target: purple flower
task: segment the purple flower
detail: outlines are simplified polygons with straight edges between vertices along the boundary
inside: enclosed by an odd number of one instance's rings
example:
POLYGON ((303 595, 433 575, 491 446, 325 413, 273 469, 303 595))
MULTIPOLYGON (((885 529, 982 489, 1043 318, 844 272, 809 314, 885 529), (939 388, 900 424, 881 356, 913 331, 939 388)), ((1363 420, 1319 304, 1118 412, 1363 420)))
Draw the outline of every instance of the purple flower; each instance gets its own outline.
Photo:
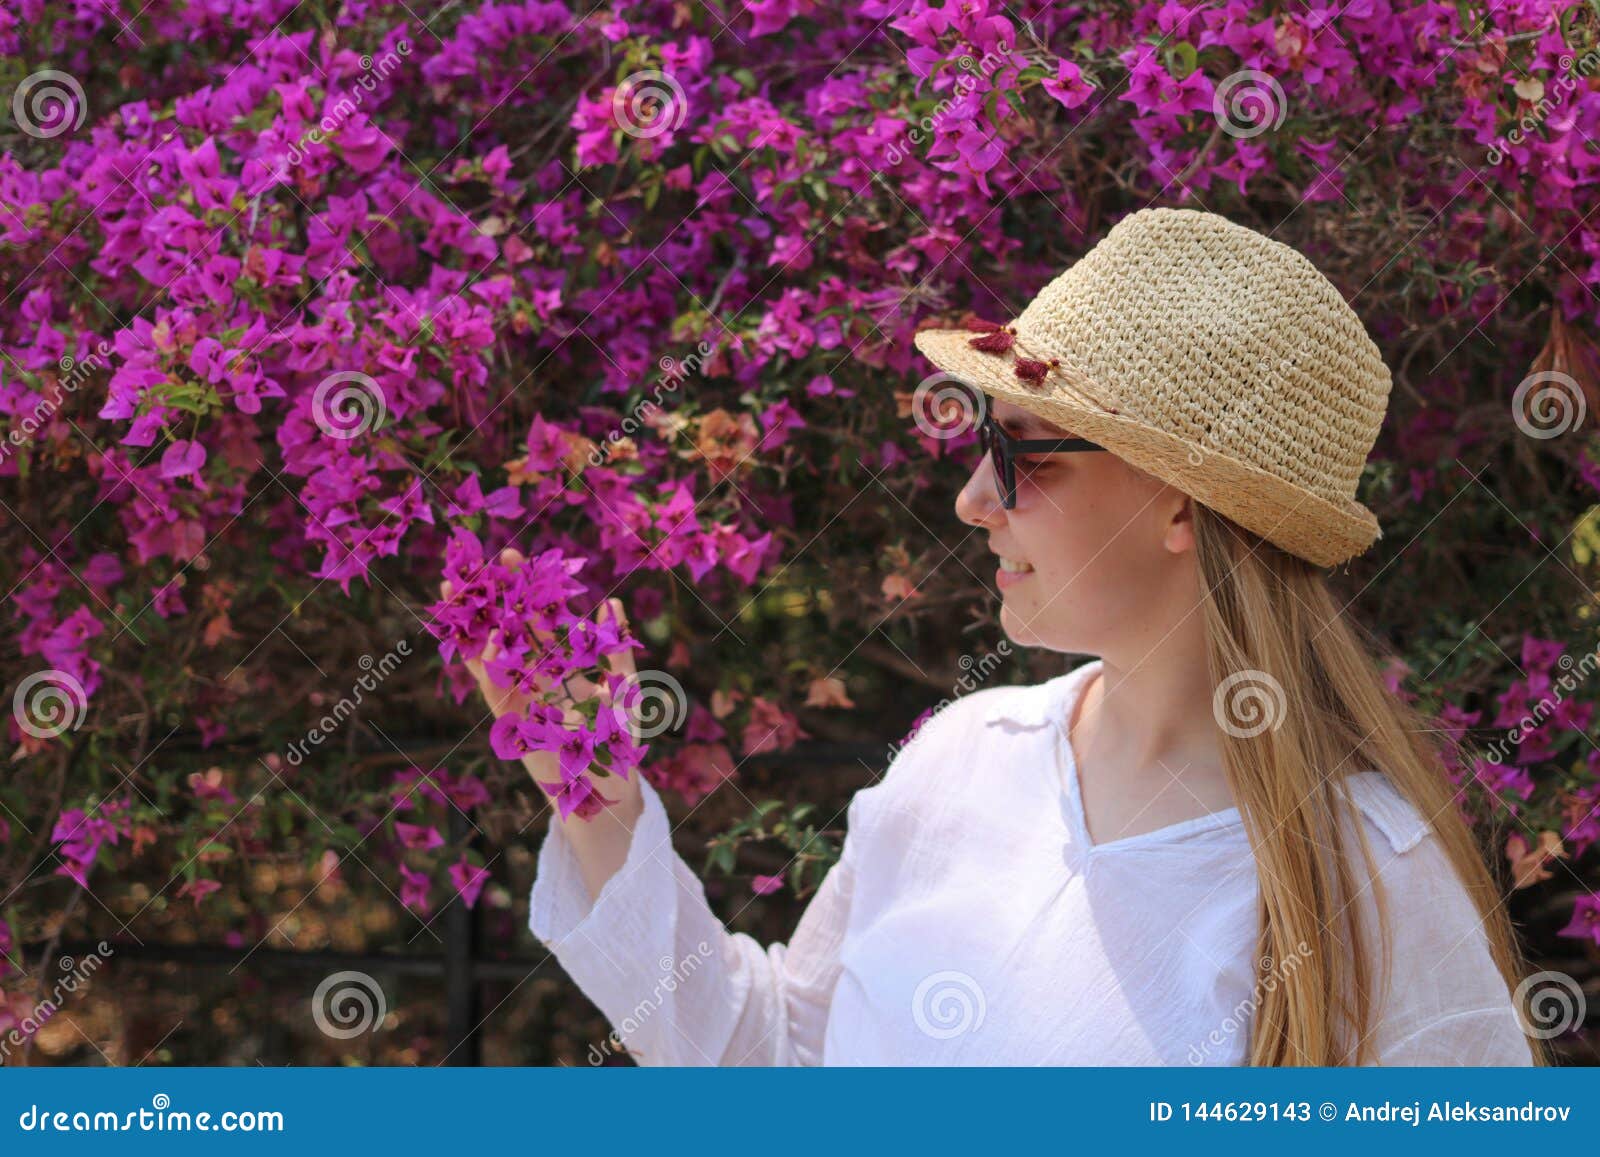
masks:
POLYGON ((430 878, 428 873, 414 870, 402 863, 399 868, 402 883, 400 897, 403 905, 426 916, 430 908, 430 878))
POLYGON ((473 867, 464 856, 449 867, 449 875, 459 894, 469 909, 474 907, 481 892, 490 877, 488 867, 473 867))
POLYGON ((1072 110, 1088 102, 1095 89, 1083 79, 1080 68, 1072 62, 1063 59, 1058 61, 1056 77, 1043 79, 1040 86, 1052 97, 1065 107, 1072 110))
POLYGON ((408 849, 431 850, 442 846, 445 842, 442 836, 436 828, 430 825, 418 825, 401 822, 396 822, 395 829, 403 847, 408 849))
POLYGON ((1600 946, 1600 897, 1590 894, 1577 897, 1573 910, 1572 917, 1567 925, 1558 931, 1557 935, 1565 937, 1588 939, 1596 946, 1600 946))
POLYGON ((161 476, 165 478, 176 478, 196 473, 204 465, 207 456, 205 448, 198 441, 176 440, 168 446, 162 457, 160 468, 161 476))
POLYGON ((758 874, 753 877, 751 885, 753 893, 760 895, 766 895, 780 890, 784 882, 783 875, 768 875, 758 874))

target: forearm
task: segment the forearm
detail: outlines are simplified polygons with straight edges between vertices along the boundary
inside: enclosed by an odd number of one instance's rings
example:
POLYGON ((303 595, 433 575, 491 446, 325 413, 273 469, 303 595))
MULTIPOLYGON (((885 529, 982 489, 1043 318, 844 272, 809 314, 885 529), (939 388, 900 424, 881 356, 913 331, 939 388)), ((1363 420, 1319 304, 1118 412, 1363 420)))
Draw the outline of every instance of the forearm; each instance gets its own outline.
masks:
POLYGON ((640 780, 640 810, 625 864, 606 887, 604 898, 583 898, 582 870, 571 837, 584 823, 561 824, 552 816, 539 853, 535 883, 529 898, 530 929, 606 1016, 638 1063, 646 1065, 759 1065, 820 1063, 829 1005, 838 974, 837 952, 848 920, 851 872, 844 859, 828 873, 789 944, 764 948, 744 933, 729 933, 707 902, 701 880, 672 847, 670 821, 654 788, 640 780))
MULTIPOLYGON (((613 775, 597 776, 596 780, 603 795, 618 802, 589 819, 580 818, 576 812, 562 820, 558 810, 555 817, 570 842, 591 901, 597 899, 603 886, 624 864, 636 825, 642 812, 642 797, 638 782, 643 770, 635 768, 626 779, 613 775)), ((537 751, 523 756, 522 762, 553 808, 557 805, 543 785, 560 782, 558 755, 549 751, 537 751)))

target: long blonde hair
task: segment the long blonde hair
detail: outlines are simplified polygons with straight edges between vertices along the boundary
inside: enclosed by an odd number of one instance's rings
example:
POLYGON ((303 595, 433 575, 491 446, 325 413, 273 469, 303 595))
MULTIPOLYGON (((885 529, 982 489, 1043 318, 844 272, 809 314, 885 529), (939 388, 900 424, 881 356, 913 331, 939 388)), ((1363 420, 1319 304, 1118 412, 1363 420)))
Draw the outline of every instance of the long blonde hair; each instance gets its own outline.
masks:
MULTIPOLYGON (((1210 671, 1214 686, 1239 672, 1264 672, 1283 687, 1282 720, 1248 739, 1220 728, 1224 768, 1252 846, 1260 882, 1257 988, 1262 997, 1254 1015, 1247 1063, 1254 1065, 1332 1065, 1370 1062, 1375 973, 1368 932, 1359 916, 1358 893, 1337 816, 1350 807, 1343 777, 1367 769, 1379 769, 1431 825, 1460 880, 1479 908, 1492 956, 1509 989, 1516 989, 1525 969, 1500 890, 1455 802, 1455 788, 1446 775, 1445 751, 1432 737, 1427 718, 1386 689, 1373 656, 1383 651, 1339 606, 1322 571, 1195 502, 1195 527, 1210 671), (1294 956, 1297 966, 1268 978, 1274 963, 1294 956)), ((1365 833, 1359 823, 1356 830, 1380 919, 1385 905, 1365 833)), ((1552 1063, 1541 1040, 1529 1040, 1536 1065, 1552 1063)))

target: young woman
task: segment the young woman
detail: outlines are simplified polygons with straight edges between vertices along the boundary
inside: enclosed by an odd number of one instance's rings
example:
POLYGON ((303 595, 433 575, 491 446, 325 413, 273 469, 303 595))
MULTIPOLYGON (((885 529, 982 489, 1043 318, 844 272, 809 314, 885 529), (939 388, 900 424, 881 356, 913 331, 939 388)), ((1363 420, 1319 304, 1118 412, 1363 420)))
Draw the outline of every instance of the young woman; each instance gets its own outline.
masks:
MULTIPOLYGON (((1369 644, 1330 592, 1321 569, 1360 553, 1379 535, 1376 520, 1353 496, 1386 407, 1390 378, 1375 347, 1339 293, 1297 252, 1211 214, 1160 209, 1130 215, 1006 326, 979 321, 917 334, 917 347, 945 372, 977 387, 984 458, 958 495, 956 513, 997 557, 1002 629, 1015 644, 1096 658, 1038 686, 992 686, 961 697, 926 722, 876 783, 853 798, 843 852, 788 942, 764 948, 714 917, 697 877, 673 851, 667 814, 648 783, 607 784, 623 801, 592 820, 552 818, 531 900, 531 925, 643 1064, 1541 1064, 1546 1056, 1522 1028, 1517 954, 1501 898, 1464 822, 1425 722, 1384 688, 1369 644)), ((480 660, 472 665, 495 712, 518 706, 486 680, 480 660)), ((537 782, 557 779, 538 754, 526 760, 537 782)))

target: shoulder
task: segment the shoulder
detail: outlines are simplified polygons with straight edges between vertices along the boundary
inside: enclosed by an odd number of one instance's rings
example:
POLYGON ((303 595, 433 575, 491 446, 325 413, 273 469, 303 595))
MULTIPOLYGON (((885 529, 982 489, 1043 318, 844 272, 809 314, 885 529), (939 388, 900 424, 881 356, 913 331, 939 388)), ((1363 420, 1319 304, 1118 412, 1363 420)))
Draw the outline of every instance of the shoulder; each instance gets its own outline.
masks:
POLYGON ((941 763, 965 746, 981 746, 991 725, 1025 716, 1043 715, 1042 706, 1054 681, 1033 685, 1006 685, 987 687, 938 703, 926 711, 912 730, 892 748, 892 763, 885 775, 905 774, 904 770, 936 754, 941 763))
MULTIPOLYGON (((1364 771, 1350 775, 1344 782, 1352 806, 1343 818, 1348 838, 1346 853, 1351 859, 1357 886, 1370 893, 1380 883, 1387 905, 1395 910, 1396 918, 1426 918, 1436 925, 1457 927, 1457 937, 1480 923, 1481 917, 1434 825, 1433 818, 1425 815, 1380 771, 1364 771), (1359 822, 1372 860, 1368 867, 1353 829, 1359 822)), ((1443 817, 1450 823, 1459 822, 1454 814, 1443 817)))
POLYGON ((1361 913, 1363 933, 1378 973, 1373 1044, 1383 1063, 1429 1063, 1399 1059, 1457 1027, 1482 1034, 1489 1023, 1499 1038, 1508 1024, 1513 1038, 1509 1051, 1497 1042, 1498 1055, 1518 1055, 1518 1048, 1525 1050, 1510 993, 1495 961, 1479 905, 1463 882, 1433 825, 1382 772, 1366 771, 1350 776, 1346 784, 1353 806, 1352 824, 1359 816, 1372 858, 1369 869, 1358 845, 1347 846, 1356 892, 1350 901, 1361 913))
POLYGON ((1356 899, 1365 900, 1381 885, 1385 905, 1394 911, 1394 920, 1429 913, 1434 923, 1470 927, 1478 922, 1478 913, 1431 821, 1380 771, 1362 771, 1346 777, 1344 784, 1351 807, 1342 818, 1346 837, 1346 851, 1359 892, 1356 899), (1372 860, 1368 863, 1354 828, 1359 825, 1372 860))
POLYGON ((1433 835, 1431 824, 1382 772, 1370 770, 1349 775, 1344 782, 1350 801, 1367 829, 1369 837, 1377 837, 1392 855, 1401 855, 1412 851, 1433 835))
MULTIPOLYGON (((851 829, 862 827, 875 815, 921 813, 932 807, 947 807, 966 797, 971 782, 986 778, 991 790, 995 785, 993 773, 996 765, 1009 766, 1016 753, 1004 745, 1018 743, 1021 732, 1006 724, 1019 720, 1048 719, 1040 705, 1052 690, 1052 682, 1030 685, 999 685, 981 688, 931 706, 906 735, 888 747, 886 765, 881 776, 857 792, 851 806, 851 829)), ((1029 735, 1049 734, 1045 727, 1028 728, 1029 735)))

